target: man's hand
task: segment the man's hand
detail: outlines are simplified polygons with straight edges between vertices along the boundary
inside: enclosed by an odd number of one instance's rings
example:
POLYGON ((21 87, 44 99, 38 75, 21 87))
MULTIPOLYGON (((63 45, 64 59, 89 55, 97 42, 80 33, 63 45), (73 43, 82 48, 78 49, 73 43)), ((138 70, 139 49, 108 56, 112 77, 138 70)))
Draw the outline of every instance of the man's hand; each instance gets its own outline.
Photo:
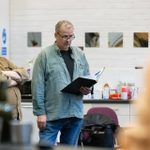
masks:
POLYGON ((92 87, 88 88, 90 87, 81 87, 79 91, 84 95, 86 95, 90 93, 91 93, 92 87))
POLYGON ((46 126, 46 119, 47 121, 46 115, 40 115, 42 116, 37 116, 37 125, 39 129, 44 129, 46 126))

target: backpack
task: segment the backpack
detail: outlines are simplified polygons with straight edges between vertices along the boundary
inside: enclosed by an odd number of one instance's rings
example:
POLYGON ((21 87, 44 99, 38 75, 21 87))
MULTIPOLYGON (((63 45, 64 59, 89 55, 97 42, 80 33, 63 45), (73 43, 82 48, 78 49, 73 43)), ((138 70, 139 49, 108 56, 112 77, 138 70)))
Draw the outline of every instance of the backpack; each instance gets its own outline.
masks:
POLYGON ((107 118, 108 117, 103 115, 97 114, 88 114, 84 116, 84 122, 83 126, 81 130, 80 137, 80 144, 82 144, 86 146, 106 147, 107 148, 114 148, 115 141, 115 137, 114 135, 116 131, 117 127, 117 126, 111 119, 107 118))

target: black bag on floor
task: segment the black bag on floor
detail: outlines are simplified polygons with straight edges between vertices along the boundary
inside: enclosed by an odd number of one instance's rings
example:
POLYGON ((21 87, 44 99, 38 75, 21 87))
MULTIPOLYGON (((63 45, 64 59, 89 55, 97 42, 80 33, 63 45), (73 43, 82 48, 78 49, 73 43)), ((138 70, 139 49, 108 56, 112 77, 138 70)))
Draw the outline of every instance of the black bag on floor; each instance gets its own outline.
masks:
POLYGON ((115 143, 114 133, 113 132, 112 125, 89 125, 91 126, 87 126, 82 129, 80 136, 81 141, 83 145, 88 146, 105 147, 109 148, 113 148, 115 143))
POLYGON ((93 146, 100 147, 113 148, 115 144, 115 133, 118 126, 118 125, 115 124, 111 119, 104 115, 96 114, 89 114, 84 116, 84 124, 81 131, 80 136, 80 142, 78 143, 82 144, 81 143, 86 146, 93 146))

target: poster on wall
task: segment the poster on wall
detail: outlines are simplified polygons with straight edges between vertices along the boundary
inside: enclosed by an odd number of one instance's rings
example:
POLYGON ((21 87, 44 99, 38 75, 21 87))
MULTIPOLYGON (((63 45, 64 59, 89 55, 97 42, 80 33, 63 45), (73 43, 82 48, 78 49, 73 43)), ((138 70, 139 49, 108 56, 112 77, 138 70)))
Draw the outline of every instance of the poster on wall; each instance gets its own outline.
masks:
POLYGON ((1 56, 5 56, 3 57, 7 56, 8 52, 7 51, 7 32, 5 28, 3 28, 2 30, 1 37, 1 41, 2 39, 1 44, 2 42, 1 51, 1 56))
POLYGON ((123 47, 123 33, 121 32, 109 32, 108 35, 108 45, 110 48, 115 47, 119 47, 117 48, 121 47, 119 48, 123 47))
POLYGON ((28 37, 27 42, 28 47, 41 47, 41 40, 42 36, 41 38, 41 32, 28 32, 27 35, 27 39, 28 37))
POLYGON ((144 48, 148 47, 148 32, 134 32, 133 36, 134 40, 133 39, 134 44, 133 42, 134 47, 140 47, 138 48, 142 47, 146 47, 144 48))
POLYGON ((99 38, 100 36, 98 32, 86 32, 85 35, 85 47, 99 47, 100 46, 99 42, 99 38))

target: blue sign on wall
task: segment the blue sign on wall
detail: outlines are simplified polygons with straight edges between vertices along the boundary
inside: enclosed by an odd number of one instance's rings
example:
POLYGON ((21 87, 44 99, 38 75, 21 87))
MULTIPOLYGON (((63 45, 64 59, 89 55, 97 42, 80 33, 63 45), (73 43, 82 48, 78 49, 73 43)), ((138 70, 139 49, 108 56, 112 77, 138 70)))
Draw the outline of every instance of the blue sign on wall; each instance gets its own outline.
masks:
POLYGON ((1 51, 1 55, 6 56, 7 54, 7 47, 2 47, 1 51))
POLYGON ((1 54, 3 56, 7 56, 7 45, 6 47, 7 37, 6 30, 7 29, 3 28, 1 36, 2 41, 1 54))
POLYGON ((2 32, 2 40, 3 44, 6 44, 7 36, 5 27, 2 32))

